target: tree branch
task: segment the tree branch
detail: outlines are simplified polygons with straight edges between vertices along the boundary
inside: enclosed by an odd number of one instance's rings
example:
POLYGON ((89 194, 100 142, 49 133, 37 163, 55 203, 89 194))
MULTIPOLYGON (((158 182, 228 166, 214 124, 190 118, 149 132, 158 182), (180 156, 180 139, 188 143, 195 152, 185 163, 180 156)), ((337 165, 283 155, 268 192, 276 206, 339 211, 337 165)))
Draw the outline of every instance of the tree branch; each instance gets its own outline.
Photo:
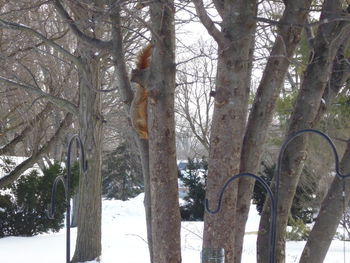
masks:
POLYGON ((81 66, 81 61, 64 48, 53 41, 47 38, 39 32, 25 25, 20 24, 3 20, 4 19, 0 19, 0 27, 8 29, 16 30, 24 32, 36 37, 42 40, 43 42, 52 47, 59 52, 65 56, 71 61, 77 65, 77 66, 81 66))
POLYGON ((49 101, 61 109, 65 110, 75 115, 78 115, 79 113, 78 107, 69 101, 62 98, 57 97, 47 93, 43 91, 39 88, 23 83, 20 83, 0 76, 0 81, 9 84, 22 88, 31 93, 34 94, 44 97, 49 101))
POLYGON ((123 36, 121 30, 120 5, 116 5, 111 12, 110 17, 112 24, 112 41, 113 47, 112 49, 113 63, 115 67, 115 73, 119 82, 119 90, 120 90, 123 102, 127 105, 127 110, 128 112, 133 98, 133 93, 128 76, 125 61, 125 57, 123 43, 123 36))
POLYGON ((43 119, 45 115, 46 115, 50 112, 52 108, 52 104, 47 104, 45 108, 38 114, 36 115, 34 119, 32 119, 22 131, 19 135, 15 136, 13 139, 0 149, 0 155, 4 155, 6 154, 12 149, 20 142, 24 140, 24 139, 29 133, 29 132, 33 130, 33 127, 38 121, 43 119))
POLYGON ((56 8, 58 12, 61 16, 67 23, 69 27, 76 36, 81 40, 89 45, 97 48, 103 50, 110 50, 112 47, 112 41, 103 41, 96 38, 91 37, 83 33, 77 26, 74 20, 72 19, 59 0, 55 0, 54 3, 56 8))
POLYGON ((222 45, 225 43, 225 39, 223 35, 216 27, 214 23, 208 15, 204 7, 203 2, 202 0, 193 0, 197 14, 200 20, 207 30, 209 34, 213 37, 218 44, 218 45, 222 45))
POLYGON ((60 138, 62 138, 65 133, 66 130, 72 122, 72 117, 73 117, 71 113, 67 113, 65 117, 61 123, 59 127, 49 141, 36 152, 31 156, 20 164, 15 167, 11 172, 4 176, 0 178, 0 189, 3 188, 12 183, 20 177, 27 169, 31 167, 37 162, 40 157, 49 152, 51 148, 57 144, 60 138))
POLYGON ((149 29, 152 34, 153 37, 159 41, 161 41, 161 39, 158 33, 153 29, 149 23, 143 19, 136 15, 135 14, 135 13, 131 11, 125 6, 123 6, 123 10, 129 15, 140 22, 142 24, 148 29, 149 29))
MULTIPOLYGON (((19 49, 14 51, 8 55, 6 57, 10 58, 21 52, 31 51, 32 50, 41 46, 46 43, 43 41, 40 42, 32 46, 27 47, 22 49, 19 49)), ((56 37, 53 37, 48 40, 52 41, 55 41, 60 39, 64 37, 64 36, 70 31, 66 30, 62 32, 62 34, 56 37)))

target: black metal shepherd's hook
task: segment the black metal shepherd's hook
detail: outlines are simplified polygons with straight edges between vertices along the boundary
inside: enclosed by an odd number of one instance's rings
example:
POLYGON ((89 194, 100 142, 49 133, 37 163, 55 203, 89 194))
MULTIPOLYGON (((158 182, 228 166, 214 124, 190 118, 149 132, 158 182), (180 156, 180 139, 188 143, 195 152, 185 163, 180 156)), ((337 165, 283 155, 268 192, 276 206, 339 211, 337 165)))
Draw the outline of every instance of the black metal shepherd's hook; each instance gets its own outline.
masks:
POLYGON ((269 261, 270 263, 274 263, 275 261, 275 257, 276 235, 276 224, 277 210, 277 206, 276 201, 272 192, 268 184, 261 178, 251 173, 241 173, 231 177, 224 185, 220 193, 218 201, 217 207, 214 211, 209 208, 209 203, 208 199, 205 199, 205 207, 207 212, 211 214, 215 214, 218 213, 221 208, 221 206, 223 195, 226 189, 230 184, 232 182, 237 179, 241 177, 249 177, 253 178, 260 183, 264 188, 270 197, 271 205, 271 214, 272 218, 270 222, 269 253, 269 261))
POLYGON ((80 138, 77 134, 73 135, 69 142, 68 147, 67 157, 66 164, 67 174, 64 176, 58 176, 55 180, 52 188, 51 203, 49 210, 47 214, 50 219, 54 219, 54 216, 56 208, 56 195, 58 183, 62 181, 64 188, 65 192, 66 212, 66 263, 70 263, 70 191, 71 169, 71 154, 73 142, 75 141, 77 146, 80 146, 80 168, 84 174, 87 170, 87 163, 85 157, 83 145, 80 138))
POLYGON ((350 173, 348 174, 341 174, 339 166, 339 157, 335 145, 329 136, 320 131, 312 129, 305 129, 297 132, 291 135, 288 140, 285 141, 280 150, 278 158, 276 178, 276 185, 275 194, 272 193, 271 189, 263 179, 253 174, 249 173, 243 173, 232 176, 224 185, 220 193, 217 207, 214 211, 209 209, 208 199, 205 199, 205 207, 208 213, 215 214, 219 212, 224 192, 230 183, 236 179, 244 176, 253 178, 261 183, 269 195, 271 203, 271 214, 272 218, 270 222, 269 253, 269 263, 276 263, 276 253, 275 249, 276 245, 277 227, 277 211, 279 191, 281 169, 282 165, 282 161, 285 151, 290 143, 297 137, 303 134, 308 133, 313 133, 319 135, 327 141, 331 148, 334 155, 335 161, 335 167, 336 175, 340 178, 345 178, 350 177, 350 173))
MULTIPOLYGON (((277 166, 276 181, 276 188, 275 195, 276 209, 278 205, 279 190, 280 180, 280 176, 282 168, 282 163, 283 157, 288 145, 296 138, 304 134, 309 133, 317 134, 327 141, 331 148, 335 159, 335 171, 337 176, 342 179, 349 177, 350 177, 350 173, 345 175, 341 174, 339 166, 339 156, 335 145, 329 136, 322 132, 318 130, 312 129, 305 129, 298 131, 290 136, 288 140, 285 141, 281 148, 279 153, 277 166)), ((273 230, 276 231, 275 235, 277 235, 277 230, 273 230)))
POLYGON ((282 160, 284 154, 286 149, 290 142, 291 142, 297 137, 298 137, 303 134, 308 133, 313 133, 319 135, 327 141, 331 148, 334 155, 335 161, 335 169, 336 175, 340 178, 345 178, 350 177, 350 173, 345 175, 341 174, 339 166, 339 156, 335 145, 329 136, 322 132, 317 130, 311 129, 303 129, 291 135, 289 139, 282 145, 279 155, 278 159, 277 172, 276 183, 277 193, 279 189, 279 176, 281 172, 282 160))

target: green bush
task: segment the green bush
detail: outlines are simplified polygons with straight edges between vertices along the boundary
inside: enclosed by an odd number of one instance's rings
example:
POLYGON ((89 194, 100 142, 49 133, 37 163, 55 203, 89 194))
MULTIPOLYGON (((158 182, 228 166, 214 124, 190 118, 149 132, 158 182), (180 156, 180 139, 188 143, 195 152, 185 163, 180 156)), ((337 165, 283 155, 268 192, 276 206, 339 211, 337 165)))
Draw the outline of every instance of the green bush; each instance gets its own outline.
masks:
POLYGON ((208 168, 207 162, 204 158, 200 161, 191 159, 188 159, 188 163, 185 171, 179 173, 180 178, 183 182, 184 186, 188 188, 188 193, 184 198, 185 204, 180 207, 181 216, 182 220, 188 221, 192 221, 203 220, 204 212, 204 208, 203 201, 205 198, 205 192, 207 172, 208 168))
MULTIPOLYGON (((43 175, 41 175, 35 170, 31 171, 28 175, 24 175, 13 184, 0 193, 0 222, 3 222, 0 226, 0 237, 9 236, 31 236, 45 232, 50 231, 58 232, 63 226, 64 213, 66 208, 65 201, 65 195, 63 185, 59 184, 57 191, 56 202, 56 209, 55 220, 48 219, 47 214, 48 206, 51 200, 51 191, 53 183, 56 177, 60 175, 64 175, 65 171, 61 168, 58 163, 43 171, 43 175)), ((76 164, 72 170, 73 174, 72 189, 77 185, 77 180, 79 172, 79 168, 76 164)))
POLYGON ((102 170, 102 195, 108 199, 113 199, 127 200, 136 196, 143 191, 144 188, 143 183, 142 168, 137 156, 129 150, 129 148, 126 143, 121 143, 116 149, 104 155, 102 170))
POLYGON ((302 219, 296 219, 290 218, 289 221, 290 226, 287 230, 287 237, 286 235, 287 240, 294 241, 300 241, 307 240, 310 232, 311 230, 303 221, 302 219))
MULTIPOLYGON (((296 191, 291 209, 291 215, 294 220, 301 219, 305 223, 311 223, 313 220, 313 207, 310 207, 313 199, 314 189, 317 187, 315 182, 309 185, 298 185, 296 191)), ((257 211, 261 214, 266 197, 266 191, 263 187, 259 182, 255 182, 253 194, 253 202, 256 206, 257 211)), ((263 170, 259 173, 262 179, 264 179, 267 184, 270 185, 274 174, 276 165, 263 162, 262 163, 263 170)), ((303 172, 304 176, 310 176, 308 171, 304 166, 303 172)), ((290 225, 289 221, 287 225, 290 225)))

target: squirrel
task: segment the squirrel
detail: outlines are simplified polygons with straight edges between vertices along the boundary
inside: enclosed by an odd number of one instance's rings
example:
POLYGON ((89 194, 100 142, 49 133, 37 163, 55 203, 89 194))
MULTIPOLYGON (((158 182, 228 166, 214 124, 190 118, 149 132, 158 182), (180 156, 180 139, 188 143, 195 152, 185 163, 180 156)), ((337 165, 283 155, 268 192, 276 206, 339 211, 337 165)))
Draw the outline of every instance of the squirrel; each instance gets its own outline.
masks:
MULTIPOLYGON (((136 90, 131 105, 130 112, 130 116, 132 125, 136 131, 140 139, 148 139, 148 123, 147 125, 148 117, 147 109, 148 99, 148 92, 145 87, 138 83, 136 86, 136 90)), ((136 66, 138 71, 146 70, 150 66, 150 62, 152 50, 152 45, 150 44, 145 47, 142 50, 139 54, 137 58, 136 66)))

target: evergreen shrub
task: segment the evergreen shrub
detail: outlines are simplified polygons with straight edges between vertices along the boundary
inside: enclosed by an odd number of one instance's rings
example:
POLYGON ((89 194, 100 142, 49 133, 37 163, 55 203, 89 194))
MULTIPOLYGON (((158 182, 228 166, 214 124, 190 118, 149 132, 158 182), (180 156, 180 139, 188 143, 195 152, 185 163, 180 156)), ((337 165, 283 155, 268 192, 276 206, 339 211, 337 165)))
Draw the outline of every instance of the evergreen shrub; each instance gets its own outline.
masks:
MULTIPOLYGON (((313 197, 315 185, 304 185, 302 186, 298 185, 296 191, 296 195, 295 195, 291 209, 291 217, 287 225, 293 226, 293 224, 303 222, 304 224, 313 222, 313 209, 310 207, 306 207, 305 204, 309 204, 313 200, 314 196, 313 197)), ((262 185, 258 182, 256 182, 254 187, 253 198, 253 202, 256 206, 256 208, 260 215, 262 211, 266 196, 266 192, 262 185)), ((264 179, 267 184, 270 185, 274 174, 276 165, 262 162, 263 169, 260 175, 262 179, 264 179)), ((303 169, 303 176, 308 176, 308 169, 303 169)))
MULTIPOLYGON (((56 232, 60 230, 63 226, 64 213, 66 208, 65 201, 65 194, 63 184, 59 184, 56 197, 56 208, 55 219, 48 219, 47 215, 48 207, 51 201, 51 191, 54 180, 57 176, 66 174, 59 164, 55 164, 43 171, 41 176, 37 170, 33 170, 27 175, 23 175, 14 183, 0 192, 0 223, 0 237, 11 236, 31 236, 50 231, 56 232)), ((75 165, 72 170, 73 177, 72 184, 72 193, 78 182, 79 166, 75 165)))
POLYGON ((186 170, 179 172, 179 176, 185 187, 187 187, 188 191, 187 195, 184 198, 185 204, 180 207, 181 216, 182 220, 187 221, 202 221, 204 214, 204 207, 203 202, 205 198, 206 179, 207 177, 208 165, 206 159, 202 158, 204 159, 198 160, 192 159, 188 159, 186 170))
POLYGON ((128 148, 126 143, 121 143, 116 149, 112 151, 105 154, 103 162, 102 171, 102 195, 108 199, 112 199, 127 200, 136 196, 144 190, 143 184, 142 169, 139 161, 137 161, 137 156, 131 152, 128 148))

